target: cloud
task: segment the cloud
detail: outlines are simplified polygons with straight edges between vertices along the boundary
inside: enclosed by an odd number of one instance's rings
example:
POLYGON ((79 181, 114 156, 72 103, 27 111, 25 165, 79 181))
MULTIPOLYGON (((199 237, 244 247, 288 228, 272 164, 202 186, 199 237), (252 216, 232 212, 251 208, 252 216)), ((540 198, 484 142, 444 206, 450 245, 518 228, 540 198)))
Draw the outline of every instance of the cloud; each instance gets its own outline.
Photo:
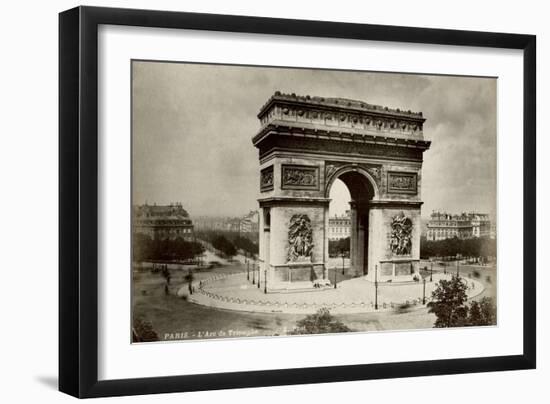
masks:
MULTIPOLYGON (((455 212, 477 210, 494 214, 496 210, 496 79, 464 77, 341 71, 149 62, 133 62, 133 123, 134 203, 181 201, 193 215, 204 214, 239 215, 257 207, 259 175, 257 150, 252 146, 251 139, 260 127, 255 114, 276 90, 291 93, 350 98, 406 110, 421 111, 427 119, 424 132, 426 138, 432 141, 432 146, 424 155, 422 184, 423 214, 429 214, 433 208, 455 212)), ((339 206, 347 206, 341 200, 339 206)))

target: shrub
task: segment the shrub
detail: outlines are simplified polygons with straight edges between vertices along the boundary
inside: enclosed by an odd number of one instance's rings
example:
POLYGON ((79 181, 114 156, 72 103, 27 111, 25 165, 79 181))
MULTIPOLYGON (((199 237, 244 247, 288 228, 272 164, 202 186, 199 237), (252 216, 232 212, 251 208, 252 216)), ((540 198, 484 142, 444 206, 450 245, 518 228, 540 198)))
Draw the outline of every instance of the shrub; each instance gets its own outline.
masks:
POLYGON ((308 315, 303 319, 298 321, 294 330, 289 333, 293 335, 308 334, 338 333, 352 331, 346 325, 332 316, 327 308, 321 308, 314 314, 308 315))
POLYGON ((132 332, 132 338, 133 342, 146 342, 159 341, 158 335, 153 328, 151 323, 147 321, 143 320, 139 318, 135 318, 133 323, 132 332))
POLYGON ((496 325, 496 308, 492 299, 488 297, 483 297, 479 302, 473 301, 470 303, 468 319, 468 326, 481 326, 496 325))

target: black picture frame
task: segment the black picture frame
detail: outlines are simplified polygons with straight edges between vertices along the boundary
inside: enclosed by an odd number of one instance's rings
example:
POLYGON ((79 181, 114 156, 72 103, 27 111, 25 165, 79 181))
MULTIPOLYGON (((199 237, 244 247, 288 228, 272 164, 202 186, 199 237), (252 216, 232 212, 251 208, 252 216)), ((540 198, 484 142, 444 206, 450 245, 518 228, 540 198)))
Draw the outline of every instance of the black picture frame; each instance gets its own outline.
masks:
POLYGON ((526 369, 533 369, 536 365, 536 135, 536 36, 526 35, 299 20, 144 10, 78 7, 59 14, 59 267, 59 390, 77 397, 96 397, 313 383, 526 369), (519 355, 473 358, 289 369, 99 381, 98 375, 98 135, 98 28, 100 24, 317 37, 380 41, 518 49, 523 50, 523 149, 523 223, 523 354, 519 355))

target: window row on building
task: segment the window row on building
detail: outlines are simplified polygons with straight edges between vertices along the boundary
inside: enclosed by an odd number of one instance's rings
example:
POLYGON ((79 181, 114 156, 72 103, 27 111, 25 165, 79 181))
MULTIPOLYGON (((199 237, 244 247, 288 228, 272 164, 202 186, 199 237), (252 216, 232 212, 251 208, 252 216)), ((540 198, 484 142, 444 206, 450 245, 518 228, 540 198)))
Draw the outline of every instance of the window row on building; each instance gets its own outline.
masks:
POLYGON ((427 239, 433 241, 442 240, 456 237, 462 239, 468 238, 493 237, 491 221, 488 214, 480 213, 473 213, 451 214, 439 212, 432 212, 427 227, 427 239))
POLYGON ((180 202, 168 205, 150 205, 146 204, 133 207, 133 232, 137 234, 144 234, 155 240, 160 240, 181 238, 190 241, 194 238, 194 226, 186 210, 182 206, 180 202))
POLYGON ((350 213, 348 209, 344 214, 340 215, 335 215, 329 218, 328 237, 329 240, 333 241, 345 238, 350 237, 351 225, 350 213))

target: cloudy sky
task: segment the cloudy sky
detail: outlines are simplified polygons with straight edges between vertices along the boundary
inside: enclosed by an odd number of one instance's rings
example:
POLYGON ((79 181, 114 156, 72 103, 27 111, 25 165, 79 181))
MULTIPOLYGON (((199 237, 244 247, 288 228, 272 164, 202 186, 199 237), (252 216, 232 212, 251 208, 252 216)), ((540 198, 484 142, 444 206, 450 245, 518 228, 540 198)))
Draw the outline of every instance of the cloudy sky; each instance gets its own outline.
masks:
MULTIPOLYGON (((424 127, 424 137, 433 143, 424 156, 422 186, 423 216, 427 217, 432 210, 445 210, 449 212, 476 211, 494 214, 496 210, 496 79, 359 72, 148 62, 133 62, 133 195, 135 204, 181 202, 191 215, 240 215, 257 208, 259 192, 258 152, 250 140, 260 127, 256 116, 260 108, 275 91, 331 97, 345 97, 405 110, 422 111, 427 120, 424 127)), ((349 196, 343 185, 333 187, 331 211, 340 213, 345 208, 349 196)))

